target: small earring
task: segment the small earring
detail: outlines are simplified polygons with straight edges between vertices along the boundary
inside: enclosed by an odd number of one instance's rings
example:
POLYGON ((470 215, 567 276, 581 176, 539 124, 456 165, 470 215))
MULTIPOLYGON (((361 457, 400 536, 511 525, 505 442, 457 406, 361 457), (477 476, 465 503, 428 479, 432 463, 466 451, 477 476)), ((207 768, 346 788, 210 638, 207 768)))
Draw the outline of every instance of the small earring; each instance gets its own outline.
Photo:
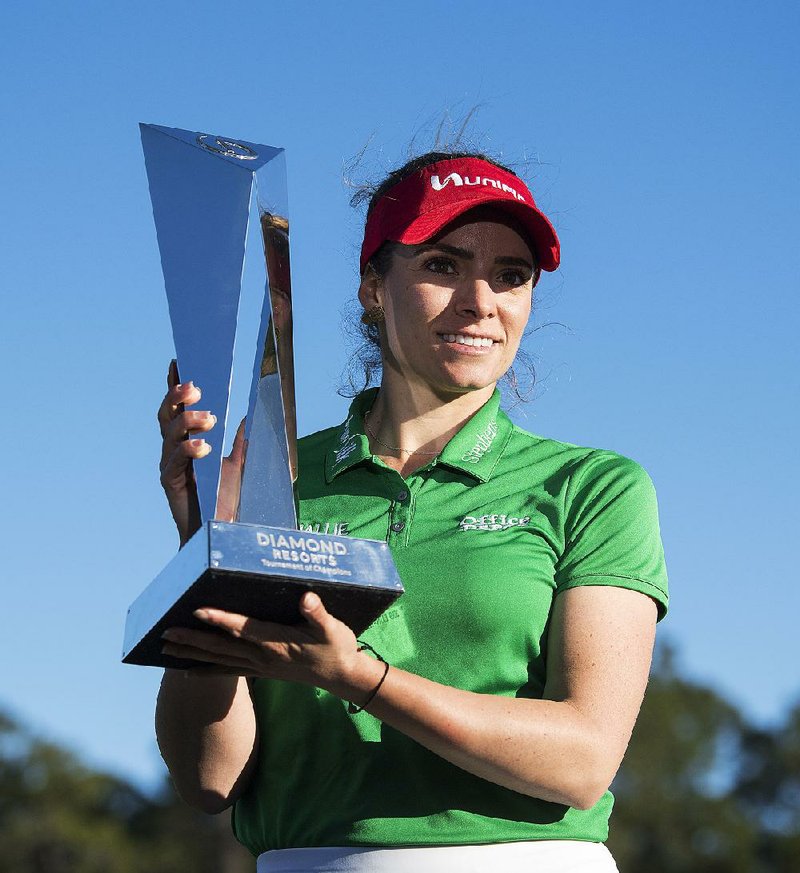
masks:
POLYGON ((385 312, 382 306, 378 304, 363 313, 361 317, 361 322, 367 325, 379 323, 385 319, 385 312))

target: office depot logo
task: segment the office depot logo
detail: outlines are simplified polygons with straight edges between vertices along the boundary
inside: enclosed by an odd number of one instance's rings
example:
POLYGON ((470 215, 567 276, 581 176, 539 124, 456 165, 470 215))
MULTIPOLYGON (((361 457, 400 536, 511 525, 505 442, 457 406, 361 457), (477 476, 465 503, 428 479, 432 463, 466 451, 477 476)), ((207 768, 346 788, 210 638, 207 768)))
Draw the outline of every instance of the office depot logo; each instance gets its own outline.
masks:
POLYGON ((459 530, 463 531, 474 530, 493 531, 506 530, 510 528, 526 526, 531 520, 530 516, 517 517, 504 514, 487 514, 478 517, 467 515, 459 522, 459 530))
POLYGON ((431 175, 430 179, 431 187, 436 191, 442 191, 447 185, 451 183, 456 187, 466 186, 470 187, 479 186, 489 186, 512 195, 516 199, 520 201, 525 202, 524 196, 518 193, 513 187, 494 179, 487 177, 478 175, 473 177, 466 176, 461 176, 459 173, 453 172, 444 177, 443 181, 438 174, 431 175))

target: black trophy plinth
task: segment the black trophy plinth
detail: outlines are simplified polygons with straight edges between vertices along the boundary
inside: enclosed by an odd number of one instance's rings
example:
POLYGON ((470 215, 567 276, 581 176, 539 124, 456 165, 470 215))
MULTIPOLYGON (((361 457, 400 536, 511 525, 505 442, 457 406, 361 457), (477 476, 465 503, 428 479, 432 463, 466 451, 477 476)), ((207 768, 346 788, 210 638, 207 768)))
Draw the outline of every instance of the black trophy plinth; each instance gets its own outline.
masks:
POLYGON ((294 624, 300 621, 299 600, 306 591, 318 593, 329 612, 349 626, 358 635, 404 592, 386 543, 240 523, 207 522, 130 607, 126 622, 123 663, 176 668, 198 667, 198 662, 163 655, 161 634, 169 627, 194 627, 206 630, 210 627, 192 615, 200 607, 212 607, 279 624, 294 624))

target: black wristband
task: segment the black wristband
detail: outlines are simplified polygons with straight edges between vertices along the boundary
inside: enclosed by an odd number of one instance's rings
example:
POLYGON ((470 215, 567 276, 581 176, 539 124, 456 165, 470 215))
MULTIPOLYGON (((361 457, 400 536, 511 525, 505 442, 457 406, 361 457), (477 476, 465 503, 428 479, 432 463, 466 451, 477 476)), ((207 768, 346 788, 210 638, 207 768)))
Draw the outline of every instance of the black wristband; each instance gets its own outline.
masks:
POLYGON ((375 687, 371 692, 363 705, 357 707, 353 702, 348 702, 347 712, 352 715, 361 712, 372 703, 379 691, 388 673, 390 665, 372 646, 357 639, 359 644, 358 651, 368 650, 381 662, 385 665, 385 669, 381 678, 375 687))

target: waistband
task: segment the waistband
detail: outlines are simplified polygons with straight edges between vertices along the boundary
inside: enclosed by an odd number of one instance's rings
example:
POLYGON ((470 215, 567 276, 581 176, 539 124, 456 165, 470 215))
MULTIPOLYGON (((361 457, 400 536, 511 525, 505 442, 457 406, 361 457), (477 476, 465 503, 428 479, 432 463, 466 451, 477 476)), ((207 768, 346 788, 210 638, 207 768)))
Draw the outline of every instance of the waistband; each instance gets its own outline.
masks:
POLYGON ((567 840, 541 840, 537 841, 480 845, 397 848, 375 847, 330 847, 289 849, 268 851, 258 857, 257 873, 411 873, 530 873, 618 873, 618 869, 605 844, 567 840))

